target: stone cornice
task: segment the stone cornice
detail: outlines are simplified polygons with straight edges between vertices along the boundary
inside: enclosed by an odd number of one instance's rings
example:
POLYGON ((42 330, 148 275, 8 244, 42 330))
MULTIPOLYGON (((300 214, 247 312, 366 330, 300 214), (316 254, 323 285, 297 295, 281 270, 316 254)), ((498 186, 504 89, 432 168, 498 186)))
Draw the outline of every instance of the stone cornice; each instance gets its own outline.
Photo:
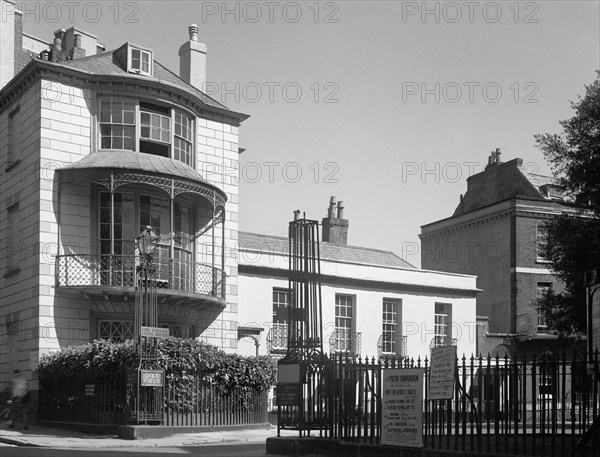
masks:
POLYGON ((458 231, 470 226, 482 224, 498 218, 515 215, 522 217, 546 218, 549 219, 557 215, 569 213, 584 216, 583 214, 578 214, 579 209, 558 201, 544 201, 514 197, 510 198, 485 207, 474 210, 467 213, 447 218, 422 226, 422 233, 418 236, 422 239, 425 239, 447 233, 458 231))

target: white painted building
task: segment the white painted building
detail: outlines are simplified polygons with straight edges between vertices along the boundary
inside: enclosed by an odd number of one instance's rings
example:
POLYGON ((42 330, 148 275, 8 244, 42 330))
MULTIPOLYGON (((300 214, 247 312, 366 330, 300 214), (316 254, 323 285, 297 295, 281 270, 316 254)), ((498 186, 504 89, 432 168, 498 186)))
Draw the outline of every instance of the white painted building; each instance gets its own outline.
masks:
MULTIPOLYGON (((458 344, 458 353, 470 356, 476 352, 476 332, 475 297, 477 292, 475 276, 417 269, 391 252, 346 245, 348 222, 339 211, 335 218, 330 206, 329 216, 322 221, 323 240, 320 244, 322 283, 322 315, 325 352, 340 352, 371 357, 394 355, 414 358, 428 356, 431 346, 453 343, 458 344)), ((258 349, 258 353, 280 355, 285 352, 287 332, 285 322, 289 302, 288 283, 288 238, 239 232, 239 321, 238 334, 241 339, 237 352, 252 354, 258 349)))
POLYGON ((96 338, 126 339, 133 335, 136 254, 133 240, 150 224, 160 237, 157 256, 159 323, 176 336, 198 337, 231 352, 237 348, 237 260, 225 254, 225 248, 237 245, 238 211, 238 127, 249 116, 231 111, 200 91, 205 80, 206 46, 197 41, 197 27, 189 27, 189 38, 179 49, 180 73, 179 77, 159 63, 160 56, 147 47, 129 42, 106 52, 94 36, 75 28, 57 30, 52 43, 23 36, 21 18, 12 1, 2 0, 2 85, 0 89, 0 219, 2 258, 0 273, 0 327, 3 340, 0 361, 0 390, 7 388, 10 370, 21 369, 37 390, 33 369, 40 355, 62 347, 86 343, 96 338))

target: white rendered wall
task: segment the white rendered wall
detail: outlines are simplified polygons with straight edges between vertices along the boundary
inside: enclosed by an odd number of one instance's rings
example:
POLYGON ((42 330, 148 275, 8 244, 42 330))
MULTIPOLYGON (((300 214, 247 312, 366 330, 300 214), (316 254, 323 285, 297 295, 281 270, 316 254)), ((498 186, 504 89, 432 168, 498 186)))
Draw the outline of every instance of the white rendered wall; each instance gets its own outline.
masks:
MULTIPOLYGON (((402 300, 400 329, 407 338, 408 355, 413 358, 429 356, 429 345, 433 337, 434 325, 434 311, 436 302, 452 304, 452 337, 458 339, 458 354, 474 354, 476 349, 475 342, 475 298, 459 298, 433 294, 386 292, 361 288, 344 287, 325 284, 322 287, 322 299, 324 351, 329 352, 329 337, 335 328, 335 294, 353 295, 355 299, 355 313, 356 331, 362 333, 361 356, 377 357, 377 343, 382 331, 382 307, 384 298, 398 299, 402 300)), ((239 277, 240 294, 239 299, 239 324, 245 326, 259 326, 265 329, 262 333, 259 354, 267 354, 266 336, 272 325, 272 288, 288 288, 287 280, 283 279, 244 274, 239 277)), ((240 345, 239 352, 245 355, 254 355, 254 344, 250 342, 240 345)))

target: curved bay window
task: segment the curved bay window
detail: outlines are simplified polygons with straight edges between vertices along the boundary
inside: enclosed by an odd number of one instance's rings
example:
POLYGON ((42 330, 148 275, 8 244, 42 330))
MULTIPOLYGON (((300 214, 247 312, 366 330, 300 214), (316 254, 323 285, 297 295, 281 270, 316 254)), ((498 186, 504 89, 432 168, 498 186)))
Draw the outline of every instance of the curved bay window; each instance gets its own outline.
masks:
POLYGON ((100 101, 99 124, 100 135, 99 148, 109 150, 126 150, 145 153, 174 159, 194 167, 193 152, 193 118, 181 110, 154 103, 122 98, 102 97, 100 101))
POLYGON ((147 193, 117 192, 112 195, 113 214, 111 219, 111 192, 99 192, 99 241, 101 260, 101 283, 119 286, 131 286, 133 282, 133 274, 135 267, 135 237, 148 226, 152 227, 159 239, 155 260, 157 267, 158 287, 179 290, 192 290, 194 253, 195 214, 193 205, 182 198, 173 201, 160 195, 147 193))

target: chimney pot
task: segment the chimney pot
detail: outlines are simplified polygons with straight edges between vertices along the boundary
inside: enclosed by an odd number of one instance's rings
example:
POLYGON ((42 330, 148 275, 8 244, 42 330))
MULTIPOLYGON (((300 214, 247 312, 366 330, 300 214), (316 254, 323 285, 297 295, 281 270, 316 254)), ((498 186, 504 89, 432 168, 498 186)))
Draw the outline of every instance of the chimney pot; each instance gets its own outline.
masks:
POLYGON ((334 218, 335 216, 336 197, 335 196, 331 196, 328 211, 328 217, 330 218, 334 218))
POLYGON ((296 210, 293 212, 294 216, 294 221, 299 220, 300 216, 300 210, 296 210))
POLYGON ((74 37, 74 47, 79 48, 81 47, 81 35, 79 34, 75 34, 74 37))
POLYGON ((339 201, 337 204, 337 218, 339 219, 343 219, 343 211, 344 207, 343 205, 343 201, 339 201))
POLYGON ((197 25, 198 24, 191 24, 188 29, 189 33, 189 40, 192 41, 198 41, 198 35, 199 29, 197 25))
POLYGON ((499 148, 497 148, 495 152, 496 159, 496 163, 502 163, 501 160, 501 149, 499 148))

